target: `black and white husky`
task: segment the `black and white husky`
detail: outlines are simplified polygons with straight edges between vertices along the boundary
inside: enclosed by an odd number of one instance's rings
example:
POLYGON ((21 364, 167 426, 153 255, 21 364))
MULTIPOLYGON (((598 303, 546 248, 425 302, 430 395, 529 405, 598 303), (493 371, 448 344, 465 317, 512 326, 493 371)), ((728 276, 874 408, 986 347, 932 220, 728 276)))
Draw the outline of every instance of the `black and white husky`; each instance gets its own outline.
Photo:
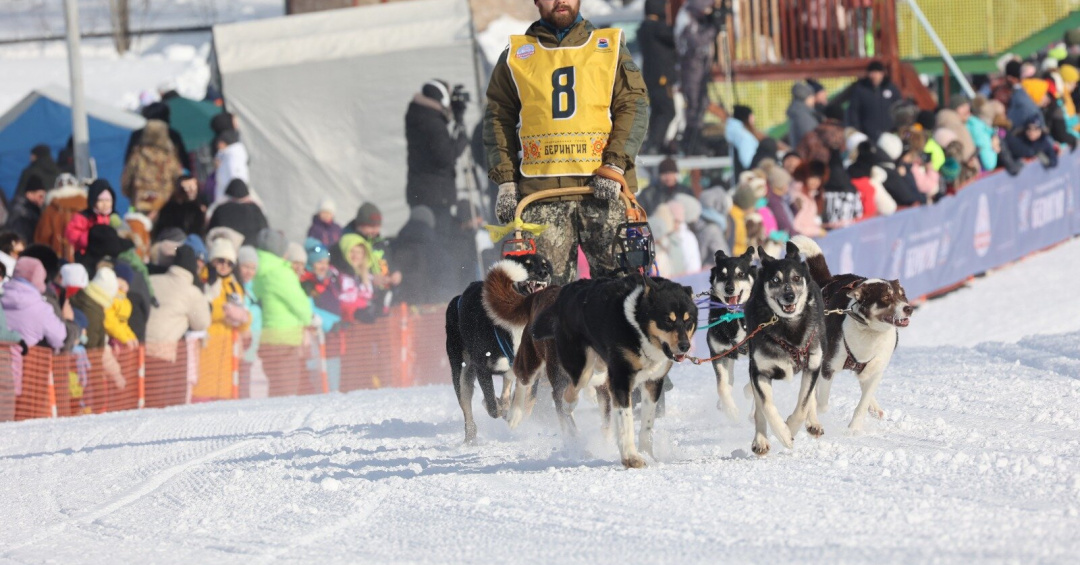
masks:
MULTIPOLYGON (((606 367, 606 385, 601 387, 614 406, 617 442, 622 462, 628 468, 641 468, 646 465, 635 444, 631 395, 634 388, 642 387, 641 429, 639 439, 641 450, 652 454, 652 429, 664 378, 673 364, 686 358, 697 323, 698 308, 694 303, 692 289, 664 279, 645 276, 580 280, 563 286, 555 302, 537 315, 532 324, 532 336, 537 339, 554 341, 558 361, 571 381, 566 390, 566 402, 572 406, 578 394, 594 377, 594 368, 606 367)), ((601 408, 604 412, 606 402, 601 400, 601 408)))
MULTIPOLYGON (((453 384, 465 419, 465 440, 470 443, 476 439, 476 426, 472 412, 472 400, 475 383, 479 381, 488 414, 494 419, 505 415, 514 378, 505 376, 511 369, 512 358, 519 345, 525 325, 497 324, 485 306, 483 298, 483 281, 477 281, 470 284, 464 292, 450 301, 446 311, 446 349, 452 373, 453 384), (492 378, 494 374, 504 375, 502 395, 496 399, 492 378)), ((499 263, 516 268, 517 279, 513 284, 514 290, 524 296, 548 286, 552 272, 550 261, 538 254, 510 256, 499 263)))
POLYGON ((845 309, 844 314, 829 316, 826 321, 827 340, 821 381, 818 385, 816 403, 811 405, 811 409, 827 410, 833 374, 843 370, 852 370, 859 381, 863 393, 848 426, 853 430, 860 430, 866 413, 881 419, 883 413, 875 397, 876 389, 898 343, 899 328, 908 327, 914 308, 908 301, 905 292, 898 280, 870 279, 851 274, 831 275, 819 245, 809 238, 798 236, 791 240, 796 243, 806 258, 813 279, 821 286, 826 309, 845 309))
POLYGON ((755 403, 754 416, 756 432, 751 449, 758 455, 767 454, 770 448, 766 435, 768 426, 786 447, 792 448, 794 434, 810 416, 807 428, 811 435, 820 435, 822 431, 812 405, 815 401, 814 388, 820 376, 826 336, 822 295, 796 245, 788 242, 784 259, 774 259, 758 248, 762 263, 750 299, 745 307, 746 323, 751 332, 763 326, 749 341, 750 383, 755 403), (795 409, 785 423, 774 404, 773 381, 790 379, 801 371, 802 381, 795 409))
POLYGON ((742 256, 730 257, 722 250, 715 252, 715 265, 710 272, 710 300, 714 302, 709 309, 707 341, 711 357, 730 351, 728 355, 712 361, 717 381, 718 402, 716 406, 734 421, 738 418, 739 411, 733 400, 732 389, 734 380, 733 365, 738 356, 747 354, 748 350, 746 344, 731 352, 746 339, 747 331, 746 321, 741 309, 750 298, 758 268, 753 264, 754 251, 751 247, 742 256))

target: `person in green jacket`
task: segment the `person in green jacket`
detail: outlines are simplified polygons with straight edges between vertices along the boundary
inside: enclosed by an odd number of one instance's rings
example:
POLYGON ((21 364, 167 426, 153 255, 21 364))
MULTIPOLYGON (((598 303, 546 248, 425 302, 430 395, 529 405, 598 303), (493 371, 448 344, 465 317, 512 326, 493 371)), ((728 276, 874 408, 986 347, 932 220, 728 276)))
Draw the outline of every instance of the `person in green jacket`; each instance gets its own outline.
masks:
POLYGON ((259 266, 255 273, 254 291, 262 306, 262 334, 259 340, 259 358, 266 373, 270 396, 285 396, 313 391, 310 380, 303 371, 303 338, 312 318, 311 302, 301 286, 292 264, 283 257, 288 244, 282 231, 267 228, 259 232, 258 241, 259 266))
POLYGON ((303 345, 306 328, 312 324, 312 313, 311 305, 290 262, 283 258, 287 243, 282 232, 267 228, 260 232, 258 238, 258 265, 252 289, 262 305, 262 331, 258 351, 268 382, 269 396, 283 396, 314 392, 303 368, 303 345))

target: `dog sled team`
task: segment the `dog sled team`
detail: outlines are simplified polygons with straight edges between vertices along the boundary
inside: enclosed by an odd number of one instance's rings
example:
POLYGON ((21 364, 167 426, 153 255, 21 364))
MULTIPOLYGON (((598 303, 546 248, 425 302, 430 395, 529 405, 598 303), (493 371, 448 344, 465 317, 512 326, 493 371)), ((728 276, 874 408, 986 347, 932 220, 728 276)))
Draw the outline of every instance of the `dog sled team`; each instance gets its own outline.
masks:
MULTIPOLYGON (((476 441, 476 427, 472 411, 473 386, 479 382, 488 416, 506 419, 513 429, 529 416, 537 399, 538 381, 546 376, 563 433, 575 436, 574 406, 585 387, 595 387, 605 437, 610 437, 611 419, 622 463, 631 469, 646 466, 641 452, 652 454, 652 431, 665 377, 675 362, 700 361, 689 356, 693 336, 698 327, 699 307, 693 289, 659 277, 636 275, 578 280, 562 286, 551 285, 552 263, 537 253, 509 255, 449 303, 446 314, 447 346, 454 387, 465 418, 466 442, 476 441), (636 445, 631 395, 641 390, 640 429, 636 445), (504 375, 501 396, 495 395, 493 375, 504 375)), ((759 248, 733 258, 718 251, 703 309, 708 308, 707 342, 717 381, 718 408, 734 421, 739 415, 731 393, 735 384, 734 363, 739 356, 749 357, 749 392, 752 396, 755 433, 751 450, 762 457, 770 451, 768 429, 788 449, 802 426, 814 438, 825 433, 817 414, 827 409, 832 376, 842 370, 853 371, 863 392, 848 427, 858 430, 867 414, 881 419, 883 412, 874 395, 898 342, 898 328, 907 326, 913 309, 898 281, 830 274, 820 248, 811 238, 797 237, 788 243, 784 257, 773 258, 759 248), (785 421, 774 403, 774 381, 792 380, 796 374, 802 374, 795 408, 785 421)))

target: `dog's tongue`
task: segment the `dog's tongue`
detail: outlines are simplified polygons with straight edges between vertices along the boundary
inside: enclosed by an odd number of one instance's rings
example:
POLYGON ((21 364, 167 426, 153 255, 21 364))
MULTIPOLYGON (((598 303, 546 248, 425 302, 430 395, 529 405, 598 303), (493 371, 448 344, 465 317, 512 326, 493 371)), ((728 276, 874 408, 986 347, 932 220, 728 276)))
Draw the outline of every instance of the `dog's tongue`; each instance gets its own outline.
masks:
POLYGON ((738 303, 738 295, 734 295, 727 298, 727 304, 730 305, 737 305, 738 303))

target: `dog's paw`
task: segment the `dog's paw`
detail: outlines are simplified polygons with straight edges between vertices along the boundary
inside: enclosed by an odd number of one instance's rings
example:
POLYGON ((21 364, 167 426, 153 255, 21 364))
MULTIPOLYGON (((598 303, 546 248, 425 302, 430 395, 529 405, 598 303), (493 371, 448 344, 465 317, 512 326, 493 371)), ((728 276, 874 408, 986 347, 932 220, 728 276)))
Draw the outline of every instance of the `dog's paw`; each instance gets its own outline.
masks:
POLYGON ((738 408, 730 397, 726 398, 722 398, 717 401, 717 409, 726 415, 732 423, 737 423, 740 413, 738 408))
POLYGON ((752 450, 756 455, 761 456, 767 455, 770 449, 770 445, 767 439, 763 436, 759 434, 752 443, 752 450))
POLYGON ((627 468, 634 468, 634 469, 646 467, 646 463, 643 457, 637 454, 633 454, 623 458, 622 463, 627 468))
POLYGON ((824 435, 824 430, 823 426, 819 423, 815 424, 809 423, 805 426, 808 434, 815 438, 824 435))
POLYGON ((780 441, 786 448, 791 449, 793 448, 793 436, 790 430, 782 428, 779 430, 775 430, 775 434, 780 441))
POLYGON ((465 435, 464 444, 469 445, 475 445, 477 442, 477 430, 475 426, 469 427, 467 426, 465 435))
POLYGON ((856 417, 850 422, 848 428, 850 432, 855 433, 861 433, 863 429, 863 419, 860 417, 856 417))
POLYGON ((510 429, 516 429, 524 419, 525 413, 520 407, 515 405, 516 406, 511 407, 507 421, 510 429))
POLYGON ((867 410, 869 415, 879 420, 884 418, 884 412, 875 400, 874 402, 870 403, 867 410))

